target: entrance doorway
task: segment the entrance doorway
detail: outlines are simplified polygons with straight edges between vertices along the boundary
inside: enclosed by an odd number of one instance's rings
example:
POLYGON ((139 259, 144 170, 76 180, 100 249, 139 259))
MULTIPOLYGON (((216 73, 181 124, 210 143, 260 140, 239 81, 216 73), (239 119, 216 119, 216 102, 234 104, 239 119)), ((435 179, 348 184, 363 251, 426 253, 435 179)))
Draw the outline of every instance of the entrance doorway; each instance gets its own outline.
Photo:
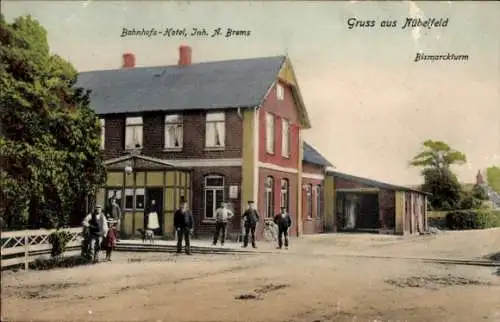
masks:
POLYGON ((377 232, 379 227, 379 200, 378 193, 370 192, 339 192, 337 194, 337 213, 338 231, 351 232, 377 232))
POLYGON ((164 220, 163 197, 163 188, 146 188, 146 204, 144 216, 144 220, 143 224, 145 230, 148 223, 148 214, 152 211, 156 211, 158 215, 158 219, 160 228, 154 231, 156 235, 162 235, 164 230, 164 220), (155 202, 154 207, 152 203, 153 199, 155 202))

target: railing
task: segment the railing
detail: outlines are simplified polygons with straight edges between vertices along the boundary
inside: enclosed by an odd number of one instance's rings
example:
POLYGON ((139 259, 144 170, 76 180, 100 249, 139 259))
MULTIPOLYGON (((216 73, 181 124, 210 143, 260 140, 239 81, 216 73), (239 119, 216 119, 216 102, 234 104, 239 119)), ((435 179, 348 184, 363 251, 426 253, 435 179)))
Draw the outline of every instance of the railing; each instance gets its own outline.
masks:
MULTIPOLYGON (((1 234, 1 269, 8 267, 23 264, 25 270, 28 270, 29 263, 44 255, 50 254, 52 246, 49 242, 49 235, 57 230, 43 230, 30 230, 3 232, 1 234)), ((81 228, 70 228, 62 230, 69 232, 71 237, 66 246, 67 251, 78 249, 81 244, 81 228)))

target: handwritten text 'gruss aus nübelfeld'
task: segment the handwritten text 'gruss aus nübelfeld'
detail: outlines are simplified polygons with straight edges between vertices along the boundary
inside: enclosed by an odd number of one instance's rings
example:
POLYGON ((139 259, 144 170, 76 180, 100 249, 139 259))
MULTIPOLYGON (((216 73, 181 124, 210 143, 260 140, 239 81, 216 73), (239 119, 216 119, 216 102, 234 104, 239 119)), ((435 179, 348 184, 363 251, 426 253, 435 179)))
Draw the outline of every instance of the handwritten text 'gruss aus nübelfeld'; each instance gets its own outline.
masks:
MULTIPOLYGON (((430 29, 435 28, 442 28, 447 27, 449 22, 449 18, 427 18, 425 19, 409 17, 403 20, 401 24, 401 29, 409 29, 418 27, 430 29)), ((379 20, 373 19, 360 19, 352 17, 346 20, 347 26, 348 29, 367 28, 374 28, 377 26, 381 28, 395 28, 399 25, 398 20, 390 19, 383 19, 379 20)))

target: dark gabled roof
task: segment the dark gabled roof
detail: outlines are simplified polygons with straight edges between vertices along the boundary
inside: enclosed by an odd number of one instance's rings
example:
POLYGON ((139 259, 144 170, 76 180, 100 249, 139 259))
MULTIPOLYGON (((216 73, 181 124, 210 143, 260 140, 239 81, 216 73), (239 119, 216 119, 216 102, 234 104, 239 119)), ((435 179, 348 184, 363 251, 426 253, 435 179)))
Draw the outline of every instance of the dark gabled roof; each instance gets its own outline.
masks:
POLYGON ((255 107, 261 104, 269 89, 277 79, 278 74, 286 58, 284 55, 275 57, 258 58, 198 63, 183 67, 173 66, 150 67, 83 72, 79 74, 76 86, 92 90, 91 97, 91 107, 99 114, 129 113, 164 110, 187 110, 247 107, 255 107))
POLYGON ((327 174, 333 175, 334 177, 357 182, 363 185, 384 189, 402 191, 410 191, 419 193, 424 194, 428 194, 428 193, 415 189, 408 187, 390 184, 370 179, 355 176, 335 171, 327 170, 327 174))
POLYGON ((333 165, 319 152, 316 149, 306 142, 304 142, 303 145, 303 161, 313 164, 318 165, 325 167, 333 167, 333 165))

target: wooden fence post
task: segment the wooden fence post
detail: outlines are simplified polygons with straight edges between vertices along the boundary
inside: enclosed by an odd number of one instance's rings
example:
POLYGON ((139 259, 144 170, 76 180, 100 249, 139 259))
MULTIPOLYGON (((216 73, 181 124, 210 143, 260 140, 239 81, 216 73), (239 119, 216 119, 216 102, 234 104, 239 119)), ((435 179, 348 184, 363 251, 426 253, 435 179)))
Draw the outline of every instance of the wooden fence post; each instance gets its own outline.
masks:
POLYGON ((25 251, 24 267, 25 271, 28 271, 29 267, 29 231, 26 231, 25 234, 26 234, 24 237, 24 248, 25 246, 24 253, 25 251))

